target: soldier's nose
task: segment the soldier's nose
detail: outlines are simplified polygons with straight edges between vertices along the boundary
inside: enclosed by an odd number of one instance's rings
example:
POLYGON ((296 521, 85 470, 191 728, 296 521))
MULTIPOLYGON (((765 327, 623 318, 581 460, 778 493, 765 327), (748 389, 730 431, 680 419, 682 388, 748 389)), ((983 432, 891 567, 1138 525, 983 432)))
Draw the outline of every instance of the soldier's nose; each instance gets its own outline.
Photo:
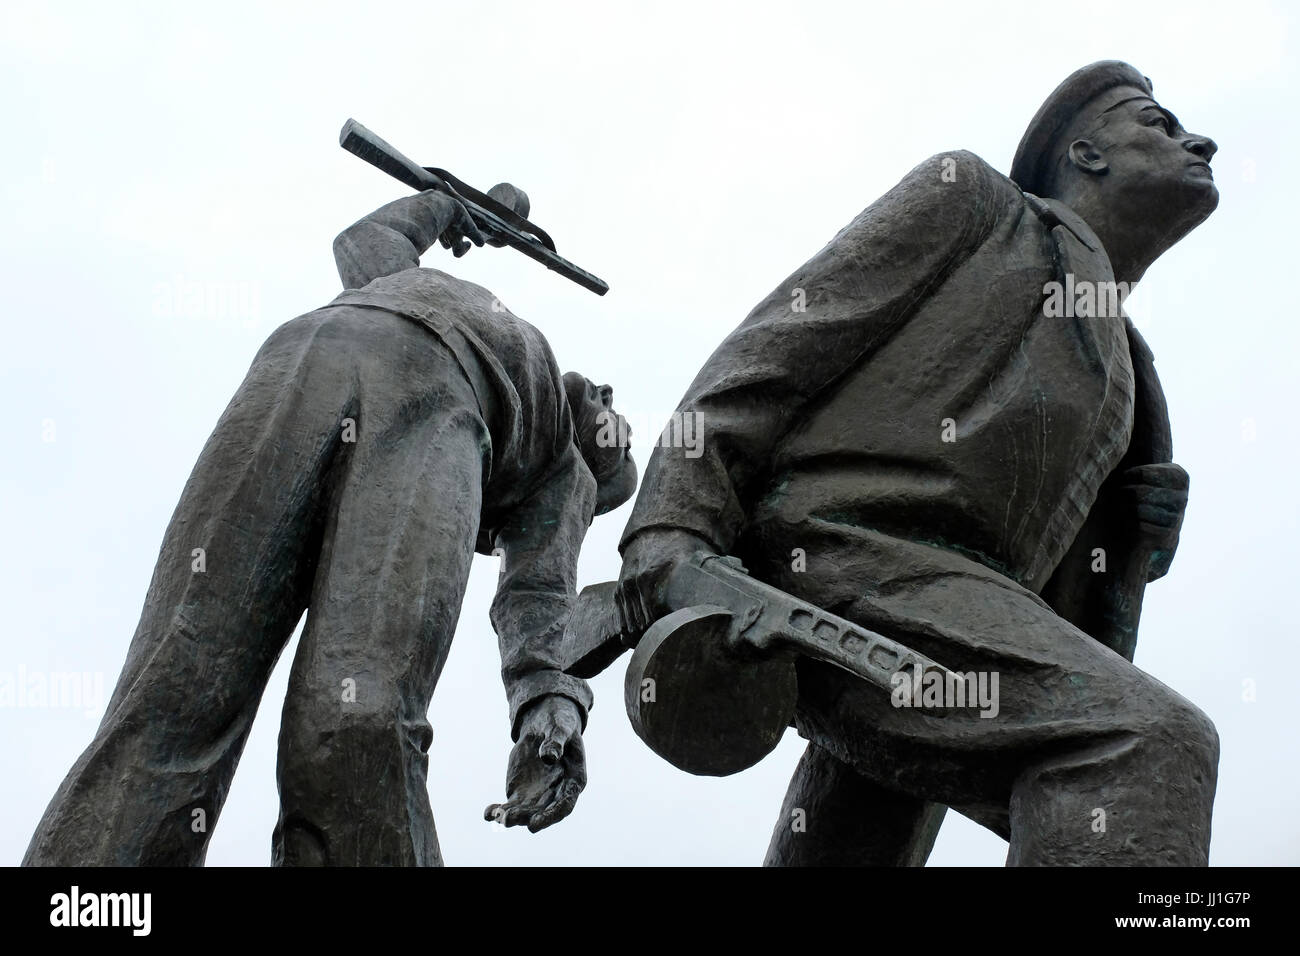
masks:
POLYGON ((1214 156, 1218 149, 1217 145, 1209 136, 1191 135, 1185 139, 1183 144, 1186 149, 1207 162, 1214 156))

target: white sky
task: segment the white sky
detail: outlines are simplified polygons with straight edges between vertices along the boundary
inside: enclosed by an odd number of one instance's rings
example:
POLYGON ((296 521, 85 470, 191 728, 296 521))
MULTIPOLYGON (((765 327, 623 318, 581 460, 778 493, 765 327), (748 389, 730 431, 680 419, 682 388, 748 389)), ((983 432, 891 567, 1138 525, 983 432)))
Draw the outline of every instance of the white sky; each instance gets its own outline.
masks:
MULTIPOLYGON (((1296 46, 1294 16, 1283 5, 1209 3, 1050 5, 707 4, 699 1, 629 13, 616 4, 186 4, 5 4, 0 15, 0 100, 7 131, 0 157, 0 279, 7 291, 0 396, 10 425, 0 475, 0 672, 100 671, 106 700, 125 657, 166 523, 198 453, 261 342, 278 324, 328 301, 339 291, 329 244, 340 229, 406 189, 337 147, 338 127, 351 115, 424 164, 444 167, 483 189, 506 178, 530 192, 534 215, 566 256, 610 282, 602 300, 509 250, 477 250, 458 262, 436 249, 423 262, 482 283, 548 335, 562 366, 614 384, 619 410, 662 423, 705 358, 760 298, 918 162, 940 151, 969 148, 1004 172, 1033 110, 1069 71, 1100 58, 1125 58, 1153 79, 1156 97, 1221 146, 1214 163, 1222 197, 1218 213, 1154 266, 1130 304, 1157 357, 1173 420, 1176 458, 1192 474, 1191 501, 1172 574, 1148 590, 1136 663, 1207 711, 1223 739, 1212 864, 1300 863, 1295 709, 1296 355, 1300 348, 1287 251, 1296 222, 1296 46), (193 287, 226 299, 195 308, 193 287)), ((621 708, 621 665, 593 681, 597 702, 586 737, 591 781, 572 818, 538 836, 482 822, 483 806, 502 798, 509 737, 494 638, 487 619, 496 562, 479 558, 463 608, 459 632, 431 710, 430 792, 444 855, 449 864, 754 864, 761 861, 802 741, 793 734, 760 766, 729 779, 692 778, 658 759, 635 737, 621 708)), ((0 706, 0 864, 16 864, 58 783, 91 738, 101 713, 0 706)), ((273 678, 208 853, 212 865, 266 865, 276 812, 275 743, 292 644, 273 678)), ((1002 865, 1005 843, 950 813, 931 864, 1002 865)), ((626 507, 594 524, 580 566, 582 584, 613 578, 626 507)))

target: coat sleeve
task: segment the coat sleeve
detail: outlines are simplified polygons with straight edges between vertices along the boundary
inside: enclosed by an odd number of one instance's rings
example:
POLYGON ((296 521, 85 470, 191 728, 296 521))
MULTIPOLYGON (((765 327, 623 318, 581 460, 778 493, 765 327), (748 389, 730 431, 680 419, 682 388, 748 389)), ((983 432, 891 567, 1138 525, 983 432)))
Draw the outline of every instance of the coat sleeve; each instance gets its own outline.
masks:
POLYGON ((347 228, 334 239, 333 252, 344 289, 361 289, 374 279, 418 267, 420 257, 446 229, 449 212, 445 197, 433 190, 428 190, 386 204, 347 228))
POLYGON ((812 259, 775 289, 712 354, 677 409, 690 416, 703 441, 693 448, 657 447, 651 456, 639 495, 621 542, 622 552, 639 533, 659 527, 693 531, 721 553, 729 551, 745 522, 752 498, 779 442, 812 398, 879 347, 990 233, 1001 217, 1024 207, 1023 196, 1015 186, 972 153, 961 151, 935 156, 915 168, 898 185, 863 212, 812 259))
POLYGON ((532 493, 505 517, 495 534, 495 545, 503 551, 501 572, 490 616, 499 640, 503 678, 509 703, 512 739, 518 740, 520 715, 532 700, 555 693, 568 698, 580 707, 584 728, 593 697, 587 682, 563 673, 561 655, 565 627, 576 599, 576 567, 580 548, 595 509, 596 483, 571 439, 532 493))

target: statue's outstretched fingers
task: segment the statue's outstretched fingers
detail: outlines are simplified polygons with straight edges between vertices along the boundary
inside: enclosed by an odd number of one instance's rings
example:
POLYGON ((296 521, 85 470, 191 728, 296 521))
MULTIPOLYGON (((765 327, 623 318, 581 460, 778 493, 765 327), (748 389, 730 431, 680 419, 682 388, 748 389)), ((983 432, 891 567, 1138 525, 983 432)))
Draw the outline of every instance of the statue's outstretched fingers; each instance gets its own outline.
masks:
POLYGON ((558 799, 542 810, 534 814, 529 818, 528 825, 530 832, 537 832, 558 822, 568 816, 572 811, 583 789, 583 784, 576 779, 570 778, 563 783, 558 799))

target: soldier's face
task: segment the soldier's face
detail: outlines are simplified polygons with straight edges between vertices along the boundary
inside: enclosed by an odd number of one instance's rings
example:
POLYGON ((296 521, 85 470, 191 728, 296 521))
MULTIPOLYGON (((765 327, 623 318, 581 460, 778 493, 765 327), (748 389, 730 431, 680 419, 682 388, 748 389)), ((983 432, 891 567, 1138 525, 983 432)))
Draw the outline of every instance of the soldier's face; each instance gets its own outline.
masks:
POLYGON ((635 490, 637 478, 635 464, 630 453, 630 425, 612 407, 613 389, 608 385, 597 385, 587 379, 583 413, 577 418, 588 433, 579 436, 579 441, 584 457, 596 478, 598 486, 596 512, 597 516, 613 510, 630 499, 635 490))
POLYGON ((1219 196, 1209 164, 1218 147, 1209 137, 1185 131, 1177 119, 1144 92, 1135 88, 1120 88, 1110 92, 1095 118, 1100 125, 1093 137, 1106 165, 1106 193, 1116 202, 1125 204, 1134 215, 1168 225, 1171 231, 1185 232, 1201 222, 1216 208, 1219 196))

